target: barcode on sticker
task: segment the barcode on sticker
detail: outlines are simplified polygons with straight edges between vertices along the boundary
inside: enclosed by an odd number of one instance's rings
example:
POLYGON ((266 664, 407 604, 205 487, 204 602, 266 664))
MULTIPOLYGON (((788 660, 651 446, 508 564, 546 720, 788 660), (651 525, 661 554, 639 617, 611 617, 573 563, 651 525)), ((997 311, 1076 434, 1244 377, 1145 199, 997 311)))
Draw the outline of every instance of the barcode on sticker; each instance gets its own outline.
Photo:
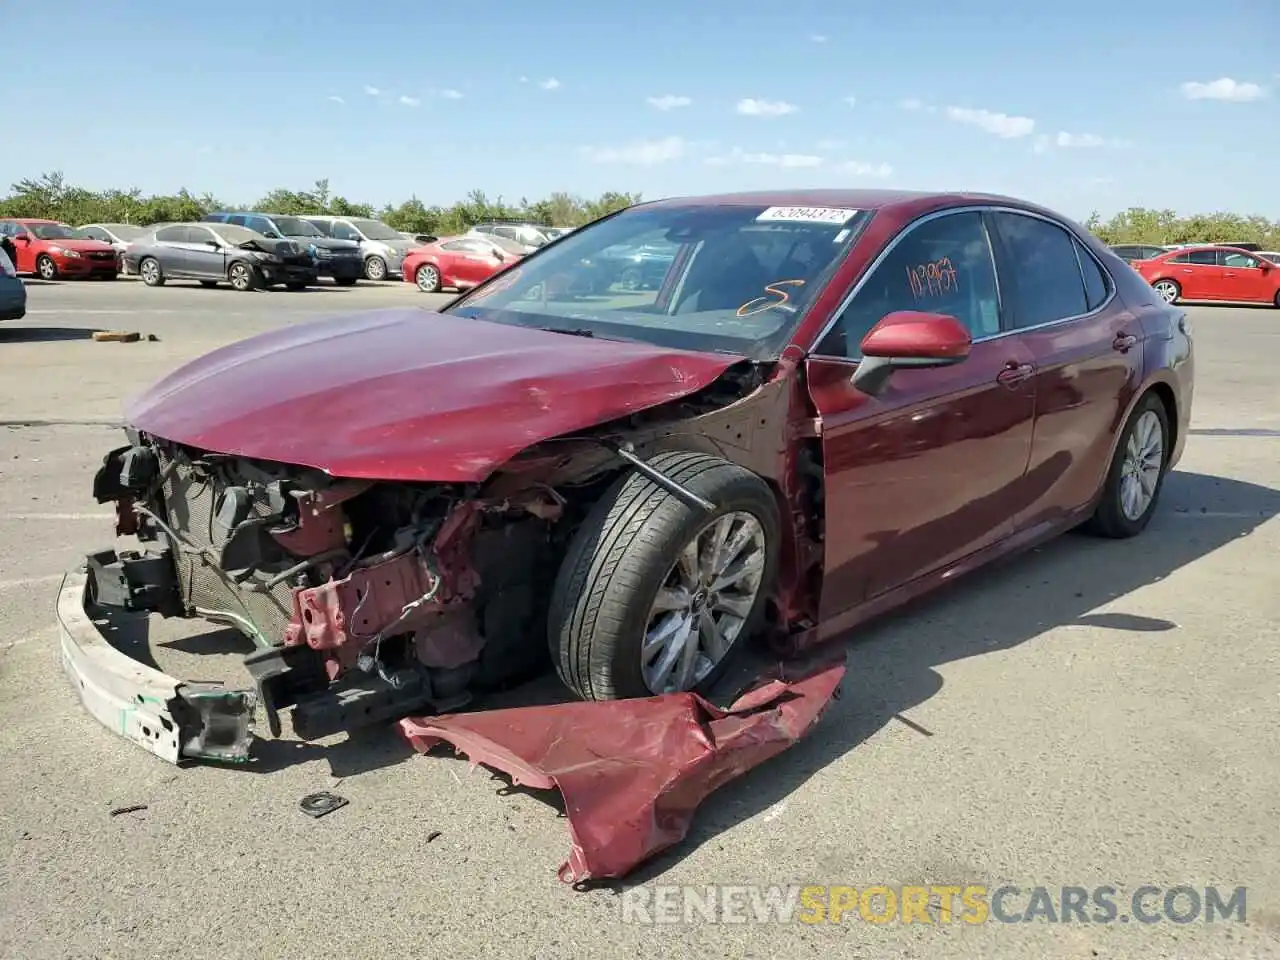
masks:
POLYGON ((854 209, 840 208, 783 206, 774 206, 766 209, 756 218, 757 222, 781 221, 790 222, 818 223, 836 225, 844 224, 860 211, 854 209))

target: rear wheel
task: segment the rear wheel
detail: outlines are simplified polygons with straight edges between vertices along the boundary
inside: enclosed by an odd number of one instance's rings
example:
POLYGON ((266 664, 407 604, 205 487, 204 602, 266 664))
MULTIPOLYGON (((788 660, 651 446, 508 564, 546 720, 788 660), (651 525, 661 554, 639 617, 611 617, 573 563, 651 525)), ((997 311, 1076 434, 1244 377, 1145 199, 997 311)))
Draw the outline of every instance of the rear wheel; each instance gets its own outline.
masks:
POLYGON ((165 277, 158 261, 151 257, 146 257, 139 263, 139 274, 145 285, 153 287, 163 286, 165 282, 165 277))
POLYGON ((1153 288, 1163 301, 1169 304, 1176 303, 1181 296, 1181 291, 1179 286, 1175 281, 1167 279, 1163 279, 1154 283, 1153 288))
POLYGON ((383 258, 375 255, 368 258, 365 262, 365 275, 368 280, 378 282, 386 279, 387 275, 387 264, 383 258))
POLYGON ((58 275, 57 267, 52 258, 42 253, 36 260, 36 270, 39 277, 43 280, 48 281, 52 281, 56 279, 58 275))
POLYGON ((415 273, 415 281, 417 286, 422 292, 431 293, 439 292, 441 285, 441 277, 438 269, 433 264, 422 264, 415 273))
POLYGON ((1168 414, 1162 401, 1153 393, 1147 393, 1132 412, 1123 430, 1103 487, 1102 496, 1094 514, 1085 525, 1086 530, 1099 536, 1118 539, 1133 537, 1145 530, 1155 510, 1164 479, 1170 451, 1170 428, 1168 414))
POLYGON ((776 571, 781 526, 774 492, 757 475, 727 461, 699 453, 661 453, 648 461, 668 477, 716 505, 709 516, 636 473, 627 474, 603 496, 577 532, 557 576, 547 623, 552 655, 563 683, 586 700, 609 700, 701 689, 713 684, 760 625, 776 571))

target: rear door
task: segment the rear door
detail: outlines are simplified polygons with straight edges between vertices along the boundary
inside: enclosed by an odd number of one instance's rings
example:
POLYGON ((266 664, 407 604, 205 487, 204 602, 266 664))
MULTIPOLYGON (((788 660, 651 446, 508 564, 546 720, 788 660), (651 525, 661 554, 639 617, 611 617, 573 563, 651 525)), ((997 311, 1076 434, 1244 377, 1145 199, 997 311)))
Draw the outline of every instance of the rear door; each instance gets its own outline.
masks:
POLYGON ((1120 426, 1119 421, 1141 379, 1144 332, 1136 315, 1115 295, 1115 282, 1084 244, 1062 224, 1028 213, 1001 211, 990 215, 998 238, 999 276, 1012 338, 1018 340, 1035 359, 1035 425, 1025 487, 1027 501, 1014 521, 1018 530, 1050 523, 1091 500, 1098 490, 1110 456, 1113 437, 1120 426))
POLYGON ((223 244, 221 239, 212 231, 205 227, 197 226, 184 227, 186 241, 184 245, 187 267, 190 274, 198 279, 225 279, 223 244))
POLYGON ((1023 503, 1020 490, 1031 448, 1034 407, 1034 369, 1030 354, 1017 338, 1001 335, 1001 301, 986 223, 981 211, 961 209, 925 216, 904 230, 860 283, 806 361, 806 382, 820 418, 825 480, 825 568, 820 615, 827 618, 952 563, 1011 534, 1013 516, 1023 503), (886 314, 903 309, 951 314, 968 328, 974 341, 968 358, 951 367, 897 371, 877 397, 863 393, 851 384, 863 338, 886 314))
POLYGON ((185 226, 168 226, 156 231, 152 253, 159 262, 163 273, 166 277, 189 276, 189 260, 187 254, 187 232, 185 226))

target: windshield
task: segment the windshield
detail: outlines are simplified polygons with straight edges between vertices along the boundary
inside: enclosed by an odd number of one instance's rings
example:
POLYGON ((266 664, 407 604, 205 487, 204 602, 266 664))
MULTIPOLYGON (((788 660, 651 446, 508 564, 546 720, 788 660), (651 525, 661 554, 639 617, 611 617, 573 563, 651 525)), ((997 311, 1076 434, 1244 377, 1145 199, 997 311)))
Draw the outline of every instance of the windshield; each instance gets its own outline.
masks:
POLYGON ((869 212, 850 209, 777 207, 757 205, 680 206, 637 207, 580 229, 454 302, 445 312, 499 323, 586 333, 604 339, 631 339, 679 349, 728 352, 760 359, 774 358, 784 348, 803 314, 870 218, 869 212))
POLYGON ((222 238, 228 243, 237 246, 264 239, 261 235, 252 230, 242 226, 223 223, 206 222, 199 225, 206 227, 222 238))
POLYGON ((350 221, 365 237, 372 240, 389 241, 402 241, 406 239, 398 232, 376 220, 359 218, 350 221))
POLYGON ((145 228, 136 225, 122 224, 114 224, 108 225, 105 229, 121 241, 128 242, 135 240, 147 233, 145 228))
POLYGON ((82 237, 76 230, 65 224, 57 223, 40 223, 38 224, 27 224, 28 228, 37 238, 50 240, 65 239, 78 239, 82 237))
POLYGON ((288 216, 273 216, 273 220, 277 228, 283 236, 292 237, 302 236, 313 237, 321 237, 325 236, 314 225, 299 218, 288 216))

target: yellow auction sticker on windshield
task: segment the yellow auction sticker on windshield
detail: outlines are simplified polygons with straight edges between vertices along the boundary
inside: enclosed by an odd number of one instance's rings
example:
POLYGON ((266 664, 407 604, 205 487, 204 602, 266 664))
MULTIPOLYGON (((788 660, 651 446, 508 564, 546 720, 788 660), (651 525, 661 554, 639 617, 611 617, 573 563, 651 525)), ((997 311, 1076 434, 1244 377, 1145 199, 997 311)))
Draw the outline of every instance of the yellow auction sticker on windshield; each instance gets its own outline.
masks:
POLYGON ((766 209, 756 218, 757 222, 793 222, 843 225, 859 212, 857 209, 839 208, 784 206, 774 206, 766 209))

